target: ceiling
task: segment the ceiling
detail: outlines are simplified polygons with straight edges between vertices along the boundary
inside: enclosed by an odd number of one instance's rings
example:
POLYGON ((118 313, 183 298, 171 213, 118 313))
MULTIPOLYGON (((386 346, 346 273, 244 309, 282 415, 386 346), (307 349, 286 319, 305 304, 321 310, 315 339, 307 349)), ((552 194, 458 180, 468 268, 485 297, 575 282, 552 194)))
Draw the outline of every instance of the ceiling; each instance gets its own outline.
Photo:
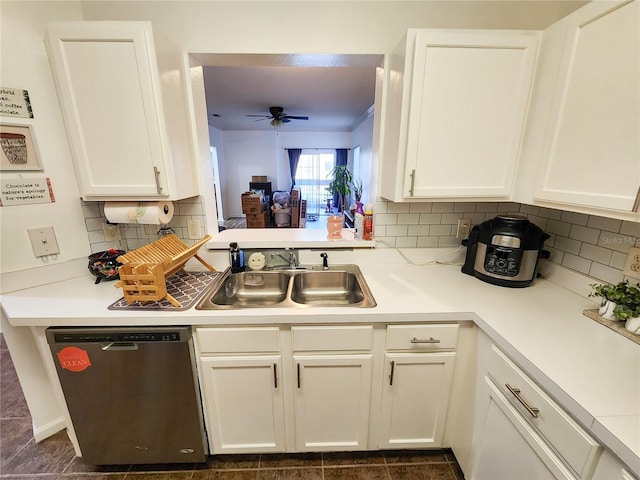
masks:
POLYGON ((269 120, 246 115, 269 115, 269 106, 283 106, 285 114, 297 116, 308 116, 309 120, 291 120, 279 128, 288 131, 352 131, 374 104, 375 94, 376 66, 382 63, 382 55, 375 55, 220 55, 216 60, 217 65, 204 67, 204 78, 209 124, 222 130, 273 130, 269 120))

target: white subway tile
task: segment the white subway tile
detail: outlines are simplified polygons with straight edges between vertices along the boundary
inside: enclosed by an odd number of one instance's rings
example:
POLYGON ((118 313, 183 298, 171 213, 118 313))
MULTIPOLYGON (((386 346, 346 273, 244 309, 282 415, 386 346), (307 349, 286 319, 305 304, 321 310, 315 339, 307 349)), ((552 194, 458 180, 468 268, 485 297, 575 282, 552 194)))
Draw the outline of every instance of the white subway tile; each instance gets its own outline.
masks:
POLYGON ((443 247, 455 247, 460 245, 460 240, 458 239, 454 236, 441 236, 439 237, 438 238, 438 246, 443 247))
POLYGON ((425 237, 422 236, 417 238, 417 247, 423 247, 421 248, 430 247, 437 247, 438 245, 438 237, 433 236, 425 237))
POLYGON ((105 236, 103 231, 101 230, 95 230, 97 231, 92 231, 88 232, 89 243, 92 244, 97 243, 106 242, 105 236))
POLYGON ((429 214, 420 214, 419 221, 420 224, 441 224, 442 214, 438 213, 431 213, 429 214))
POLYGON ((496 213, 498 212, 499 204, 498 202, 480 202, 476 204, 476 212, 491 212, 496 213))
POLYGON ((458 220, 462 219, 464 214, 460 213, 444 213, 443 215, 442 213, 441 223, 444 224, 455 224, 457 227, 458 220))
POLYGON ((391 202, 387 204, 388 212, 389 213, 409 213, 410 205, 409 203, 397 203, 391 202))
POLYGON ((526 213, 524 214, 538 216, 540 211, 540 207, 523 204, 521 204, 520 211, 522 213, 526 213))
POLYGON ((594 261, 589 271, 589 275, 598 279, 606 282, 615 284, 621 282, 623 279, 623 275, 621 271, 613 268, 612 267, 595 262, 594 261))
POLYGON ((554 220, 549 220, 547 223, 547 232, 556 234, 564 237, 568 237, 571 230, 571 224, 554 220))
POLYGON ((627 257, 628 255, 621 252, 613 251, 612 250, 612 255, 611 259, 609 263, 610 266, 619 270, 623 270, 626 263, 627 257))
POLYGON ((573 224, 582 226, 586 226, 588 221, 589 217, 588 215, 579 213, 563 211, 561 215, 561 220, 565 222, 573 224))
POLYGON ((419 214, 415 213, 401 213, 403 214, 398 214, 397 220, 398 224, 407 225, 411 225, 420 223, 419 222, 419 214))
POLYGON ((414 202, 410 204, 410 213, 431 213, 432 211, 433 204, 430 202, 414 202))
POLYGON ((432 212, 437 213, 453 213, 454 209, 454 203, 452 202, 435 202, 432 208, 432 212))
POLYGON ((447 224, 443 225, 431 225, 430 228, 430 235, 437 236, 446 236, 450 235, 451 231, 451 226, 447 224))
POLYGON ((596 246, 588 243, 583 243, 581 247, 579 255, 582 257, 589 259, 602 264, 608 265, 610 262, 612 254, 612 250, 601 247, 596 246))
POLYGON ((559 250, 552 247, 546 247, 544 248, 550 252, 550 256, 549 260, 559 264, 562 264, 563 259, 565 252, 559 250))
POLYGON ((621 226, 619 232, 624 235, 626 235, 637 238, 640 238, 640 223, 632 222, 628 221, 624 221, 621 226))
POLYGON ((561 236, 557 236, 554 245, 555 248, 559 250, 577 255, 580 253, 581 242, 561 236))
POLYGON ((565 253, 562 264, 567 267, 585 274, 588 274, 591 267, 592 262, 591 261, 569 253, 565 253))
POLYGON ((397 214, 383 213, 382 214, 378 213, 379 214, 374 214, 374 217, 376 225, 393 225, 397 224, 397 214))
POLYGON ((174 215, 190 216, 191 215, 203 215, 203 210, 201 202, 193 203, 187 203, 182 201, 177 204, 178 209, 175 209, 174 215))
POLYGON ((102 226, 103 222, 102 218, 86 218, 85 216, 85 222, 86 228, 88 232, 93 231, 102 230, 102 226))
POLYGON ((633 247, 635 242, 635 237, 632 237, 621 234, 605 231, 601 231, 597 244, 600 246, 624 253, 628 253, 631 247, 633 247))
POLYGON ((376 245, 381 244, 385 246, 394 248, 396 245, 396 237, 388 236, 384 237, 376 237, 376 245))
POLYGON ((556 220, 560 220, 560 219, 562 215, 562 211, 560 210, 549 208, 541 207, 539 213, 540 216, 550 219, 556 220))
POLYGON ((388 225, 386 231, 386 235, 389 236, 399 237, 402 236, 407 236, 408 229, 408 225, 388 225))
POLYGON ((498 212, 503 213, 519 213, 520 209, 520 204, 515 202, 500 202, 498 208, 498 212))
POLYGON ((399 248, 415 248, 417 245, 417 237, 413 236, 409 236, 407 237, 397 237, 396 240, 396 247, 399 248))
POLYGON ((375 203, 374 210, 375 213, 387 213, 388 211, 388 203, 390 202, 380 200, 375 203))
POLYGON ((613 232, 619 232, 622 225, 622 220, 608 218, 596 216, 590 216, 587 225, 588 227, 595 228, 601 230, 605 230, 613 232))
POLYGON ((475 212, 478 205, 474 202, 456 202, 454 205, 454 212, 475 212))
POLYGON ((580 241, 590 243, 596 245, 598 241, 600 234, 600 230, 595 229, 582 226, 581 225, 573 224, 570 232, 569 237, 580 241))
POLYGON ((429 225, 409 225, 408 228, 408 235, 413 236, 428 236, 429 234, 429 225))

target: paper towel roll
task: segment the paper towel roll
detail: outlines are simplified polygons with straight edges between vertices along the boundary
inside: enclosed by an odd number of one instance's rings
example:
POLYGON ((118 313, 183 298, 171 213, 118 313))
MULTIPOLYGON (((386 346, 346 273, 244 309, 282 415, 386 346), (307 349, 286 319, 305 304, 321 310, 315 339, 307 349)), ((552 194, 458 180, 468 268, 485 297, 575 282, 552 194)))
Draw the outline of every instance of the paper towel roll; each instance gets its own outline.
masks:
POLYGON ((174 215, 174 206, 172 202, 168 201, 161 201, 159 202, 106 202, 104 209, 105 215, 108 221, 112 223, 157 224, 168 224, 174 215))

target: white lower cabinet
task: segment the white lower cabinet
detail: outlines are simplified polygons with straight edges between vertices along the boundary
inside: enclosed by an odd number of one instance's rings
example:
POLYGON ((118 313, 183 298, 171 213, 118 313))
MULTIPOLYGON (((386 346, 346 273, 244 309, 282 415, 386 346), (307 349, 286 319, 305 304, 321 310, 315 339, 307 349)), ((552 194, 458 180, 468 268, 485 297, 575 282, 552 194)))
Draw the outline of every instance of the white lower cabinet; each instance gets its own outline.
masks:
POLYGON ((420 324, 388 325, 386 333, 379 438, 379 448, 406 448, 441 447, 448 408, 453 376, 459 325, 453 324, 420 324))
POLYGON ((296 367, 295 414, 296 451, 357 450, 367 450, 367 445, 370 408, 372 354, 326 354, 324 355, 294 355, 293 359, 296 367))
POLYGON ((599 444, 550 397, 484 335, 480 334, 478 348, 478 380, 475 424, 472 443, 471 479, 501 480, 562 479, 574 479, 591 478, 602 449, 599 444))
POLYGON ((285 451, 284 395, 282 385, 278 382, 281 370, 281 356, 262 355, 241 357, 204 357, 199 359, 208 416, 208 430, 212 451, 216 453, 281 452, 285 451))

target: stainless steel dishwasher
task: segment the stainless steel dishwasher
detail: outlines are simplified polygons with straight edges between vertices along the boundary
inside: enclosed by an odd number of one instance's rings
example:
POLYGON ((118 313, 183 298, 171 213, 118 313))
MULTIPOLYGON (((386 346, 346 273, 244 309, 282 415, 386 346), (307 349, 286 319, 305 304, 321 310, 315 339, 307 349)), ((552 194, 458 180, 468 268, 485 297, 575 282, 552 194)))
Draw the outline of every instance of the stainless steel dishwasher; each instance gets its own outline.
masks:
POLYGON ((45 330, 84 462, 96 465, 205 462, 206 449, 200 398, 195 368, 191 330, 187 327, 56 328, 52 327, 45 330))

